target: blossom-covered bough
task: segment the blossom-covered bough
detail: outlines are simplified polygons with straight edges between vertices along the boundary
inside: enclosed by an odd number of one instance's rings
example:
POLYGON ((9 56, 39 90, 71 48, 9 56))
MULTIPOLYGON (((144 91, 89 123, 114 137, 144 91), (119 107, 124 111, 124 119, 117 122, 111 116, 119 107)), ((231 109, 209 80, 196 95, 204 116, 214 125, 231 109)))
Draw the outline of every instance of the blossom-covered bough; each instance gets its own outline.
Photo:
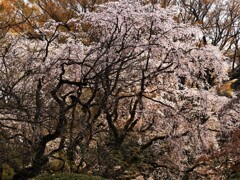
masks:
POLYGON ((41 39, 29 39, 24 34, 17 36, 9 34, 2 39, 1 50, 0 77, 0 110, 1 135, 3 154, 2 161, 12 167, 15 172, 13 179, 22 179, 36 176, 45 168, 48 161, 55 158, 60 159, 68 170, 72 172, 90 172, 108 178, 124 177, 123 175, 132 171, 137 175, 152 176, 157 179, 165 177, 169 178, 196 175, 197 164, 196 160, 201 154, 208 153, 210 149, 218 147, 215 139, 210 137, 215 134, 210 129, 209 121, 215 125, 220 123, 217 118, 218 110, 229 100, 225 97, 218 97, 213 89, 214 82, 208 80, 210 76, 220 82, 227 77, 223 64, 223 58, 217 47, 209 46, 198 47, 199 39, 202 35, 199 29, 190 25, 175 22, 173 17, 177 14, 177 8, 173 7, 164 9, 157 5, 148 4, 144 5, 138 1, 124 1, 112 2, 103 5, 99 5, 95 12, 80 14, 67 22, 76 24, 77 32, 61 30, 63 23, 50 20, 41 27, 36 27, 35 31, 41 39), (20 164, 16 163, 17 156, 26 156, 20 164), (65 157, 60 157, 60 152, 64 152, 65 157), (14 148, 8 152, 9 146, 14 148))

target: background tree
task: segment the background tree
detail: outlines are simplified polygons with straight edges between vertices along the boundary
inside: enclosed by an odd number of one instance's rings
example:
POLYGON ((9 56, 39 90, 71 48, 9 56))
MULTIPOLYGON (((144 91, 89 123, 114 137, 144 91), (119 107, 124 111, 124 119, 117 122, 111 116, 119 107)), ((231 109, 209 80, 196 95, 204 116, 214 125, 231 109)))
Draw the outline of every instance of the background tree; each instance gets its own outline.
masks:
POLYGON ((239 48, 239 13, 239 1, 234 0, 230 1, 217 1, 213 0, 209 1, 199 0, 195 1, 181 0, 179 1, 175 1, 173 2, 182 8, 178 21, 179 20, 188 23, 196 24, 201 27, 204 33, 202 43, 204 44, 209 43, 215 46, 219 46, 220 50, 222 50, 227 57, 231 58, 232 62, 232 72, 237 65, 238 67, 239 55, 238 56, 239 48))
POLYGON ((215 46, 219 46, 220 50, 224 53, 224 55, 231 59, 232 64, 231 71, 235 74, 237 73, 239 78, 239 71, 234 68, 238 67, 239 61, 239 13, 239 1, 235 0, 226 1, 208 0, 161 0, 157 1, 148 1, 153 3, 157 3, 164 7, 175 5, 181 8, 179 14, 175 19, 180 22, 189 23, 199 26, 203 31, 204 34, 201 45, 211 44, 215 46))

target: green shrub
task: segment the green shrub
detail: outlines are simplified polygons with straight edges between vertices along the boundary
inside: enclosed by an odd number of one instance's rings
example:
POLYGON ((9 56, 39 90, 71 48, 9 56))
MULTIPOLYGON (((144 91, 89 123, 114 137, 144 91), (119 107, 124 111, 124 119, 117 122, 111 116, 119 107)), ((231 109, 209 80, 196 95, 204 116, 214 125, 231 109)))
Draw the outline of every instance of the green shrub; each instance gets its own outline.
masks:
POLYGON ((31 179, 34 180, 104 180, 103 178, 94 176, 90 176, 82 174, 70 173, 57 173, 55 174, 42 174, 34 178, 31 179))
POLYGON ((6 164, 3 164, 2 166, 3 170, 2 175, 2 180, 9 180, 13 177, 14 173, 14 170, 6 164))

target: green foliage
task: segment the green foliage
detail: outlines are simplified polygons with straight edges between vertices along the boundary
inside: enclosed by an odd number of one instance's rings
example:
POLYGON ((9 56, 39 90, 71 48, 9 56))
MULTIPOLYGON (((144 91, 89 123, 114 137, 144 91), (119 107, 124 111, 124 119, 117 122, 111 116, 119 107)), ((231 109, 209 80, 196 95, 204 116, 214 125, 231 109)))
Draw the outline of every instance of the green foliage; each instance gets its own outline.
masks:
POLYGON ((9 180, 13 177, 14 173, 14 170, 6 164, 3 164, 2 166, 3 170, 2 175, 2 180, 9 180))
POLYGON ((70 169, 68 161, 66 156, 66 152, 62 150, 63 151, 60 151, 53 155, 55 156, 50 158, 48 163, 45 167, 48 173, 49 172, 53 173, 60 172, 69 172, 70 169))
POLYGON ((227 179, 230 180, 239 180, 240 178, 240 170, 236 172, 231 174, 231 176, 227 179))
POLYGON ((68 168, 66 164, 64 163, 65 162, 57 159, 50 161, 47 165, 48 170, 52 172, 57 172, 63 170, 67 170, 68 168))
POLYGON ((58 173, 54 174, 43 174, 37 177, 32 179, 33 180, 57 180, 55 179, 62 180, 104 180, 103 178, 95 176, 90 176, 82 174, 66 173, 58 173))
POLYGON ((100 167, 101 167, 100 171, 95 174, 101 174, 102 177, 113 179, 133 179, 140 175, 140 173, 144 171, 145 172, 148 170, 150 165, 146 166, 146 162, 148 161, 148 152, 142 151, 141 152, 140 147, 136 140, 137 138, 134 134, 130 133, 127 135, 129 135, 120 146, 113 146, 115 145, 112 139, 109 136, 110 145, 109 145, 107 150, 103 147, 98 147, 99 154, 101 154, 101 156, 99 156, 98 162, 100 167))

